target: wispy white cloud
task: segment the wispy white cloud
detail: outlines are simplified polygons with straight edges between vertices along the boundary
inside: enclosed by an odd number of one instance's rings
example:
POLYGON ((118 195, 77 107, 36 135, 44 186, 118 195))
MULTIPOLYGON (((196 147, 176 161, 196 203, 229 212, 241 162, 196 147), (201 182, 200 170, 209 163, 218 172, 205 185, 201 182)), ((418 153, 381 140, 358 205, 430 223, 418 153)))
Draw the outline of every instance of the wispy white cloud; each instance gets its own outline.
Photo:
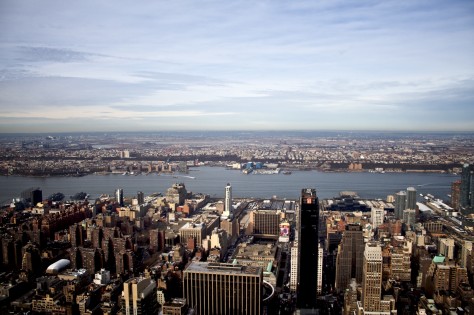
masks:
POLYGON ((467 120, 474 116, 472 84, 474 61, 471 53, 474 49, 474 5, 471 1, 420 0, 407 2, 393 1, 372 1, 204 2, 165 2, 147 1, 140 3, 107 1, 66 3, 50 0, 34 3, 21 0, 1 2, 0 9, 0 132, 19 131, 27 125, 40 131, 59 128, 90 129, 95 119, 103 121, 99 128, 110 130, 127 120, 140 121, 139 128, 148 130, 159 128, 212 129, 264 129, 274 125, 284 129, 338 128, 353 129, 398 129, 413 128, 414 118, 405 113, 428 117, 426 129, 472 128, 467 120), (47 124, 50 120, 55 122, 55 128, 47 124), (31 121, 44 118, 44 123, 31 121))

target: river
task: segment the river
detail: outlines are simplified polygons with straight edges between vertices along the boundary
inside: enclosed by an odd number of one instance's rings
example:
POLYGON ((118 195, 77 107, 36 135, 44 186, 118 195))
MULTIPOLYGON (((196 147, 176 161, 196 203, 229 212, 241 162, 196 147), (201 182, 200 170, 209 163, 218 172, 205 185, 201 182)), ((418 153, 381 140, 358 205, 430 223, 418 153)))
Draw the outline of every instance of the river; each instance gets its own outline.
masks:
POLYGON ((234 198, 243 197, 270 198, 275 195, 280 198, 297 199, 302 188, 309 187, 317 189, 317 193, 320 198, 330 198, 338 195, 340 191, 347 190, 357 192, 361 198, 383 198, 411 186, 415 187, 419 193, 425 194, 429 193, 447 201, 451 183, 459 178, 459 176, 448 174, 418 173, 329 173, 317 171, 295 171, 288 175, 281 174, 267 175, 246 175, 237 170, 230 170, 220 167, 199 167, 190 169, 189 174, 160 175, 156 174, 124 175, 120 174, 98 175, 89 175, 82 177, 52 177, 38 178, 34 177, 4 176, 0 177, 0 200, 3 204, 10 201, 14 198, 20 196, 21 192, 31 187, 38 187, 42 189, 44 198, 55 192, 61 192, 67 197, 83 191, 89 194, 91 198, 95 198, 102 194, 113 194, 115 189, 120 188, 124 189, 124 196, 129 197, 136 195, 137 191, 141 191, 148 195, 155 192, 166 193, 167 188, 177 182, 184 183, 188 191, 208 194, 213 197, 223 197, 225 184, 231 183, 234 198))

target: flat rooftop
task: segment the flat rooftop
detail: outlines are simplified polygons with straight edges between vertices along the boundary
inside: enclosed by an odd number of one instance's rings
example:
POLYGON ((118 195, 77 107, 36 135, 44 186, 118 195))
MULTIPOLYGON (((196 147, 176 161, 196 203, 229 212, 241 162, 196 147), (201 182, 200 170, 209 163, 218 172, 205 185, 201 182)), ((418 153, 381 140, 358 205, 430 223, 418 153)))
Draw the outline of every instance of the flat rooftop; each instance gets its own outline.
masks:
POLYGON ((258 276, 262 274, 262 267, 244 266, 236 264, 223 263, 205 262, 192 261, 185 270, 184 272, 205 273, 218 273, 223 274, 246 275, 253 275, 258 276))

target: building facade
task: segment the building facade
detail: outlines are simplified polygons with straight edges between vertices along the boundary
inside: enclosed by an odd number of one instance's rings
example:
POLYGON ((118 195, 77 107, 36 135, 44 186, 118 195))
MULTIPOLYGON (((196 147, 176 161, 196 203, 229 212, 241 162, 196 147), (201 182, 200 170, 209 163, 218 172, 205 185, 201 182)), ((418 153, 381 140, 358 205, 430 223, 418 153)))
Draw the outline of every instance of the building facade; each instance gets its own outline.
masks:
POLYGON ((198 314, 219 314, 223 315, 230 314, 261 314, 262 289, 263 277, 262 268, 222 263, 198 262, 193 261, 184 271, 183 276, 183 296, 190 307, 195 309, 198 314))
POLYGON ((361 283, 363 270, 364 246, 365 246, 364 241, 362 226, 355 224, 350 224, 345 227, 341 243, 340 243, 336 260, 336 289, 340 292, 347 288, 353 278, 359 283, 361 283))
POLYGON ((474 211, 474 165, 465 164, 463 167, 461 176, 460 197, 460 206, 464 214, 472 214, 474 211))
POLYGON ((135 315, 158 314, 157 287, 156 282, 149 278, 137 277, 125 281, 123 285, 122 302, 122 313, 126 315, 135 315))
POLYGON ((124 200, 123 189, 119 188, 117 190, 116 188, 115 195, 116 201, 122 208, 124 205, 124 200))
POLYGON ((382 266, 383 262, 381 246, 371 243, 367 243, 365 247, 363 265, 362 297, 362 305, 365 312, 381 312, 381 298, 382 276, 382 266))
POLYGON ((311 308, 316 306, 318 275, 317 268, 318 264, 319 244, 319 237, 318 233, 319 221, 319 201, 316 193, 316 189, 307 188, 302 190, 300 199, 299 234, 298 242, 299 244, 299 286, 297 292, 297 305, 301 308, 311 308))
POLYGON ((405 209, 416 209, 417 191, 414 187, 408 187, 407 189, 406 198, 406 202, 405 209))
POLYGON ((377 208, 373 207, 371 210, 371 219, 372 225, 374 229, 383 224, 384 222, 385 214, 385 210, 382 208, 377 208))
POLYGON ((272 238, 278 238, 280 230, 279 229, 280 217, 281 211, 275 210, 254 210, 251 214, 251 218, 250 218, 252 225, 253 229, 252 230, 252 234, 254 235, 272 238))
POLYGON ((395 205, 394 213, 396 218, 398 219, 402 219, 403 215, 403 210, 407 209, 406 208, 406 192, 404 191, 399 191, 395 196, 395 200, 394 207, 395 205))
POLYGON ((460 206, 461 185, 461 180, 456 180, 458 181, 453 182, 451 186, 451 207, 455 209, 455 210, 459 210, 460 206))
POLYGON ((225 188, 225 195, 224 208, 223 217, 229 218, 233 214, 232 199, 232 186, 228 183, 225 188))

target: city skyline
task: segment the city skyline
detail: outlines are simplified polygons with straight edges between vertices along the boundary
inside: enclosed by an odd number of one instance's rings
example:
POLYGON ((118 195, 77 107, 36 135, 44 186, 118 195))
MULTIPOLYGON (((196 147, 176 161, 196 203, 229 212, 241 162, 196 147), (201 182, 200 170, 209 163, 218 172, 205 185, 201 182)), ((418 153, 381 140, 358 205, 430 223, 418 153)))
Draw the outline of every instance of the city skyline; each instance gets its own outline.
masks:
POLYGON ((276 3, 270 2, 195 3, 187 1, 175 3, 158 2, 128 3, 82 1, 78 3, 7 1, 0 6, 0 48, 0 133, 39 132, 202 130, 378 130, 411 131, 472 131, 474 74, 474 59, 469 51, 473 51, 474 5, 468 1, 417 1, 406 3, 395 1, 365 1, 354 3, 345 1, 317 2, 305 1, 276 3))

